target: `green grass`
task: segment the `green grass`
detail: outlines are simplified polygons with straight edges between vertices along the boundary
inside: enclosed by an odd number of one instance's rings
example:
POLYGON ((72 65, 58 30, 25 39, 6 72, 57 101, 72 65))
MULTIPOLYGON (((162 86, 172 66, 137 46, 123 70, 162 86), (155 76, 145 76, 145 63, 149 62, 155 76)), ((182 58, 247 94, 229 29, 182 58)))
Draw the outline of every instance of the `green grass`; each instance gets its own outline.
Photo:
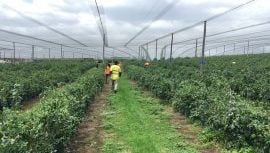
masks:
POLYGON ((109 97, 109 104, 103 114, 104 116, 104 127, 106 131, 107 135, 104 144, 103 148, 103 152, 108 153, 116 153, 120 152, 125 153, 192 153, 198 151, 185 143, 184 140, 169 122, 170 115, 164 111, 164 107, 155 99, 148 96, 142 95, 138 89, 132 87, 131 82, 127 78, 123 77, 119 83, 119 90, 117 94, 112 93, 109 97))

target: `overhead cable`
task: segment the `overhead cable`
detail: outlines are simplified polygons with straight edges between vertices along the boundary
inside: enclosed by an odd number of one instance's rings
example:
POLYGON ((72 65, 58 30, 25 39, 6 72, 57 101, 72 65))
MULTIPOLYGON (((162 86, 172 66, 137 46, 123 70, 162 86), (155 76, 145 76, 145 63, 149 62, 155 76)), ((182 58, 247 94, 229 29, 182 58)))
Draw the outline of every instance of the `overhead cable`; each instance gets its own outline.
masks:
POLYGON ((1 4, 8 8, 12 10, 18 14, 22 17, 39 25, 45 27, 45 28, 54 32, 64 37, 77 43, 85 47, 87 47, 87 45, 83 43, 78 40, 75 39, 68 35, 53 28, 48 25, 41 22, 31 17, 27 16, 21 12, 5 4, 1 4))

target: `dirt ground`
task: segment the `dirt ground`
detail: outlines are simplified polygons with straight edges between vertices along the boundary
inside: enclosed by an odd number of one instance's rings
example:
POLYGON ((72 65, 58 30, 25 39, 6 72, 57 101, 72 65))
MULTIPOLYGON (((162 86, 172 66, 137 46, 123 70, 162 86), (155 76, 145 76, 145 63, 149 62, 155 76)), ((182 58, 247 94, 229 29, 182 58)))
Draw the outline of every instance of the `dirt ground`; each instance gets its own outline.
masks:
POLYGON ((187 142, 188 143, 197 146, 198 150, 202 153, 220 153, 220 151, 218 147, 216 146, 205 146, 200 142, 198 137, 200 132, 202 129, 193 125, 194 124, 188 123, 188 122, 185 116, 180 113, 176 112, 174 112, 171 106, 166 106, 166 108, 165 110, 172 115, 170 120, 171 124, 175 126, 178 131, 183 135, 187 142))
POLYGON ((31 99, 22 103, 24 104, 21 106, 21 110, 24 111, 31 109, 34 105, 40 101, 40 97, 37 96, 37 97, 31 99))
POLYGON ((83 122, 81 123, 75 136, 72 140, 65 152, 68 153, 98 153, 102 152, 103 141, 104 139, 105 133, 102 127, 102 118, 101 114, 103 109, 105 108, 107 97, 110 91, 110 88, 108 84, 106 84, 103 90, 100 94, 96 99, 93 104, 90 105, 89 110, 83 122))
MULTIPOLYGON (((92 105, 90 105, 89 110, 86 116, 84 121, 81 123, 75 136, 72 140, 65 152, 68 153, 101 153, 102 151, 103 142, 106 136, 105 132, 102 127, 102 111, 105 109, 108 95, 110 91, 110 86, 106 84, 103 90, 92 105)), ((200 142, 198 136, 202 129, 188 122, 185 116, 178 112, 174 112, 171 106, 164 106, 167 113, 171 114, 170 122, 185 139, 187 143, 193 145, 202 153, 221 153, 220 149, 214 145, 208 146, 204 146, 202 142, 200 142)), ((147 96, 151 96, 150 92, 144 90, 141 92, 147 96)), ((137 86, 135 82, 132 82, 133 86, 137 86)))

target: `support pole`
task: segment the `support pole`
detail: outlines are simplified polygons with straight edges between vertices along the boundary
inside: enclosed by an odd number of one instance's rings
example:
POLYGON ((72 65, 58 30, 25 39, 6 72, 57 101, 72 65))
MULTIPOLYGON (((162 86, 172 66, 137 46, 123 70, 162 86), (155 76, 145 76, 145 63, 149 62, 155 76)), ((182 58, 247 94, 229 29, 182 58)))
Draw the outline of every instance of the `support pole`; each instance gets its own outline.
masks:
POLYGON ((166 59, 167 47, 164 49, 163 56, 163 58, 166 59))
POLYGON ((103 34, 103 48, 102 55, 103 65, 105 62, 105 34, 103 34))
POLYGON ((207 25, 207 21, 204 21, 204 27, 203 38, 202 51, 201 62, 200 63, 201 67, 200 65, 201 71, 202 74, 203 70, 203 66, 205 63, 205 49, 206 35, 207 25))
POLYGON ((147 51, 145 53, 146 58, 145 56, 146 60, 147 60, 147 52, 150 52, 149 51, 149 44, 147 44, 147 51))
POLYGON ((249 54, 250 48, 250 42, 249 39, 247 43, 248 43, 247 50, 248 55, 249 54))
POLYGON ((145 55, 146 57, 146 52, 144 50, 143 52, 143 59, 146 59, 145 55))
MULTIPOLYGON (((144 59, 144 54, 143 53, 145 52, 141 51, 141 59, 144 59)), ((142 46, 141 45, 141 47, 142 47, 142 46)))
POLYGON ((163 58, 164 47, 163 49, 162 47, 160 55, 160 59, 164 59, 163 58))
POLYGON ((139 46, 139 50, 138 57, 140 60, 141 56, 141 46, 139 46))
POLYGON ((51 58, 51 49, 49 47, 49 61, 51 58))
POLYGON ((172 32, 171 37, 171 42, 170 55, 170 62, 172 62, 172 58, 173 44, 174 34, 172 32))
POLYGON ((13 61, 15 64, 16 53, 16 49, 15 42, 13 42, 13 61))
POLYGON ((235 42, 233 48, 235 54, 236 46, 236 45, 235 42))
POLYGON ((157 61, 157 56, 158 44, 158 40, 156 38, 156 46, 155 50, 156 48, 155 53, 155 58, 157 61))
POLYGON ((63 58, 63 45, 61 43, 61 58, 63 58))
POLYGON ((195 48, 195 55, 196 59, 198 57, 197 53, 198 55, 198 39, 196 39, 195 48))
POLYGON ((32 52, 31 59, 34 60, 34 51, 35 47, 36 46, 32 45, 32 52))
POLYGON ((148 52, 149 46, 148 42, 147 44, 146 51, 144 53, 145 56, 144 56, 147 61, 147 56, 146 52, 148 52))

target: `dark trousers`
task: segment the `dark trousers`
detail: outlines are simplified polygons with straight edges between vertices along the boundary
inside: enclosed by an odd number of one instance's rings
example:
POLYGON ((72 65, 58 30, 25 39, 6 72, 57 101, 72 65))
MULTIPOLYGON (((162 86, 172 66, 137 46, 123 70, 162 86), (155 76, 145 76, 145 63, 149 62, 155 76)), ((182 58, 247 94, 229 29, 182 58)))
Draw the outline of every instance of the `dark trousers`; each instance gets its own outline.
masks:
POLYGON ((108 83, 108 79, 110 76, 110 74, 106 74, 105 77, 106 85, 108 83))

